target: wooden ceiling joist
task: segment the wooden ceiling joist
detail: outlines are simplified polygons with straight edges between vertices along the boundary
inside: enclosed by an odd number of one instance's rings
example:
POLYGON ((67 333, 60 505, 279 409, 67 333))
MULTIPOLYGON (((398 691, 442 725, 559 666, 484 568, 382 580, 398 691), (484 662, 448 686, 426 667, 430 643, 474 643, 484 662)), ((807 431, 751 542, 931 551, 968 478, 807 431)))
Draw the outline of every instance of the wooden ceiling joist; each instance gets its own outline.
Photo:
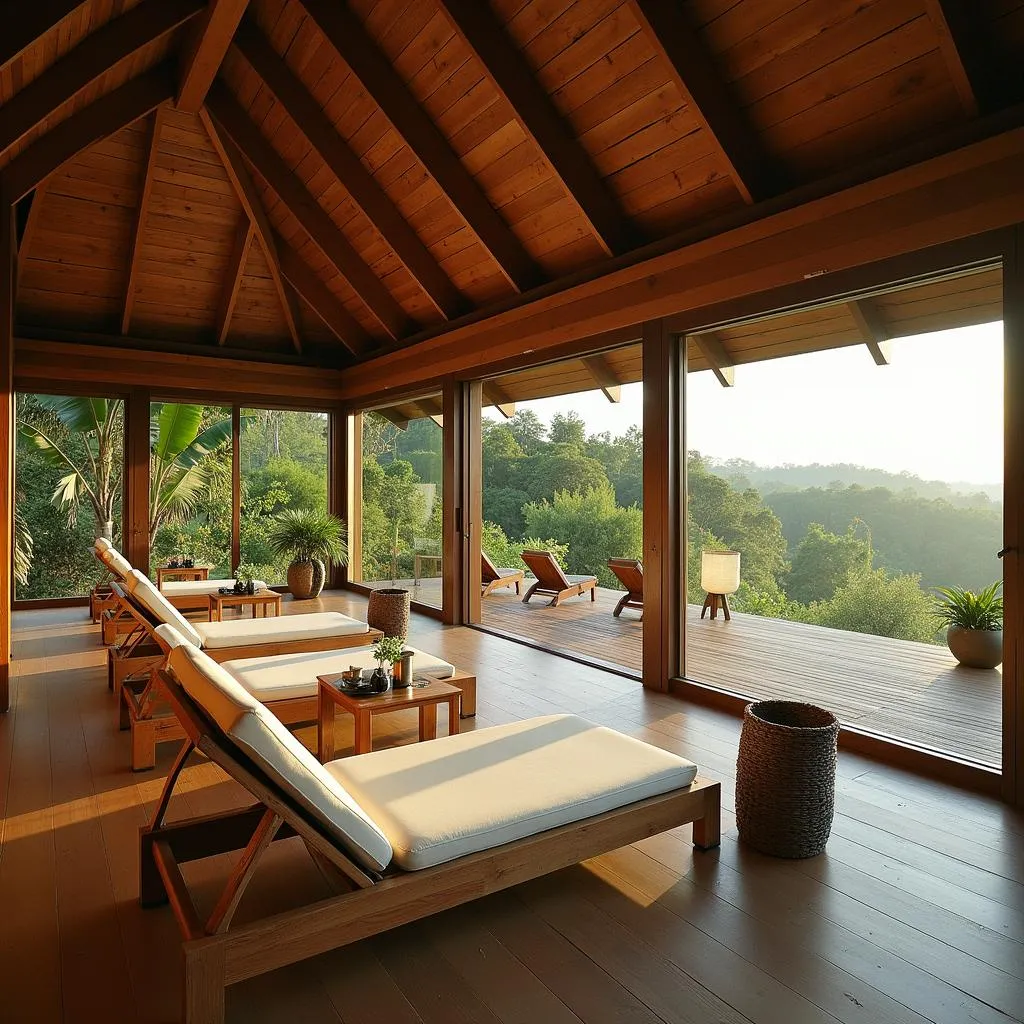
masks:
POLYGON ((543 273, 496 210, 442 133, 417 102, 389 61, 347 5, 330 0, 302 0, 303 5, 322 33, 438 185, 516 290, 524 291, 543 282, 543 273))
POLYGON ((116 132, 142 117, 173 96, 174 81, 170 65, 164 64, 133 79, 84 108, 40 138, 8 164, 1 174, 8 193, 16 200, 27 194, 67 161, 92 144, 116 132))
POLYGON ((251 20, 247 18, 242 21, 234 41, 237 49, 299 128, 361 211, 383 238, 442 315, 450 319, 466 311, 466 302, 441 268, 439 264, 358 157, 341 137, 321 108, 251 20))
POLYGON ((888 332, 877 307, 868 299, 850 300, 846 305, 875 363, 880 366, 888 365, 890 361, 890 346, 888 332))
POLYGON ((35 0, 31 2, 14 1, 5 4, 2 14, 3 32, 0 36, 0 72, 5 68, 48 31, 54 28, 66 17, 83 4, 86 0, 35 0))
POLYGON ((720 384, 724 387, 732 387, 735 383, 735 367, 733 358, 726 350, 718 336, 712 332, 690 336, 709 364, 720 384))
POLYGON ((611 403, 619 403, 621 399, 621 384, 607 360, 602 354, 597 354, 583 357, 581 361, 597 386, 611 403))
POLYGON ((475 0, 440 0, 453 26, 480 62, 489 79, 508 104, 523 131, 533 140, 590 226, 591 230, 608 255, 622 254, 640 243, 638 234, 613 193, 599 173, 570 125, 565 121, 523 54, 510 39, 488 4, 475 0))
MULTIPOLYGON (((242 157, 233 143, 222 135, 205 109, 200 111, 199 117, 232 185, 236 195, 265 255, 272 281, 278 296, 294 348, 298 352, 303 351, 298 325, 283 276, 273 230, 262 204, 261 198, 242 157)), ((339 340, 346 344, 345 339, 339 336, 339 340)))
POLYGON ((515 414, 515 403, 497 381, 483 381, 482 389, 484 397, 504 418, 509 419, 515 414))
POLYGON ((209 112, 321 250, 339 274, 345 278, 364 304, 392 338, 397 340, 414 331, 417 327, 381 281, 363 261, 344 235, 258 128, 224 84, 218 80, 211 89, 206 103, 209 112))
POLYGON ((202 0, 146 0, 125 14, 112 20, 84 39, 66 55, 0 107, 0 155, 14 145, 35 127, 97 79, 141 48, 153 42, 200 12, 203 6, 202 0))
POLYGON ((176 102, 177 108, 188 113, 198 113, 203 104, 231 43, 233 37, 248 4, 248 0, 209 0, 206 12, 184 45, 180 63, 180 74, 176 102))
MULTIPOLYGON (((925 6, 939 37, 939 48, 964 110, 971 117, 997 109, 1001 104, 1001 85, 996 69, 998 64, 983 35, 983 19, 974 3, 966 3, 962 0, 925 0, 925 6)), ((1002 105, 1008 105, 1019 97, 1002 96, 1002 105)))
POLYGON ((728 174, 747 203, 757 202, 780 190, 776 165, 764 149, 753 127, 747 120, 737 100, 732 97, 726 82, 715 67, 710 55, 687 18, 687 12, 677 0, 627 0, 652 48, 664 60, 684 100, 706 131, 728 174))
POLYGON ((215 331, 218 345, 225 346, 230 330, 231 319, 236 303, 246 262, 254 235, 252 223, 244 212, 237 228, 228 265, 226 270, 217 315, 215 331))

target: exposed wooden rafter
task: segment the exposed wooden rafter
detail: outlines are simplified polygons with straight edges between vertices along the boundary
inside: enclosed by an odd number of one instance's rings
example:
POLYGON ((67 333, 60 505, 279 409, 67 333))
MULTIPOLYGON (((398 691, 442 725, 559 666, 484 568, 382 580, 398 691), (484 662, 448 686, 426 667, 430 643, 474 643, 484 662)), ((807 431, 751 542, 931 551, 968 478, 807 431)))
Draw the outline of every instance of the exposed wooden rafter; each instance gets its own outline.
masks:
POLYGON ((491 82, 510 106, 521 128, 535 143, 588 223, 592 232, 609 256, 625 252, 639 244, 638 232, 597 170, 573 129, 564 119, 523 54, 510 39, 488 4, 475 0, 440 0, 453 26, 478 59, 491 82))
POLYGON ((66 17, 83 4, 85 0, 36 0, 29 2, 14 1, 5 4, 2 13, 3 32, 0 36, 0 72, 39 38, 57 25, 66 17))
POLYGON ((515 403, 500 385, 495 381, 483 381, 482 388, 484 398, 506 419, 511 418, 515 413, 515 403))
POLYGON ((621 384, 604 355, 599 353, 589 356, 585 356, 581 360, 594 382, 610 402, 618 404, 621 400, 621 384))
POLYGON ((764 199, 779 190, 778 169, 765 151, 753 127, 747 120, 687 17, 687 12, 677 0, 628 0, 649 43, 668 65, 674 81, 688 106, 707 132, 729 175, 746 202, 751 203, 764 199))
POLYGON ((716 378, 723 387, 732 387, 735 383, 735 366, 733 358, 727 351, 718 336, 713 332, 706 332, 702 334, 692 335, 691 338, 707 361, 716 378))
POLYGON ((112 20, 84 39, 64 56, 0 107, 0 155, 14 145, 35 127, 97 79, 141 48, 159 38, 197 14, 203 8, 202 0, 146 0, 125 14, 112 20))
POLYGON ((997 109, 1001 105, 1008 105, 1021 97, 1000 96, 1001 86, 997 70, 999 63, 984 39, 984 24, 975 4, 966 3, 962 0, 925 0, 925 6, 939 36, 939 48, 965 112, 971 117, 997 109))
POLYGON ((857 299, 845 303, 875 363, 880 366, 888 365, 890 361, 890 349, 888 332, 877 307, 868 299, 857 299))
POLYGON ((347 281, 362 301, 391 337, 397 340, 414 331, 416 326, 380 280, 364 262, 345 236, 263 135, 225 85, 218 80, 210 90, 206 108, 337 270, 347 281))
POLYGON ((410 421, 392 408, 382 408, 382 409, 373 410, 390 422, 398 429, 403 431, 406 430, 410 421))
POLYGON ((206 12, 182 47, 176 105, 183 112, 197 113, 202 106, 230 45, 235 32, 248 4, 248 0, 209 0, 206 12))
POLYGON ((520 292, 543 282, 543 273, 506 223, 490 204, 487 197, 436 125, 419 105, 389 61, 347 5, 330 0, 301 0, 304 6, 321 32, 370 95, 498 265, 511 285, 520 292))
POLYGON ((130 81, 86 107, 58 125, 22 152, 3 169, 2 177, 9 194, 16 200, 28 193, 62 165, 87 147, 116 132, 142 117, 173 96, 173 78, 170 67, 164 64, 130 81))
POLYGON ((451 319, 466 310, 466 302, 429 251, 358 157, 341 137, 321 108, 251 20, 247 18, 242 21, 233 44, 303 133, 364 215, 381 235, 442 315, 451 319))
POLYGON ((231 319, 237 299, 246 261, 254 235, 253 225, 244 211, 237 228, 231 255, 225 275, 217 315, 215 330, 218 345, 225 345, 230 329, 231 319))

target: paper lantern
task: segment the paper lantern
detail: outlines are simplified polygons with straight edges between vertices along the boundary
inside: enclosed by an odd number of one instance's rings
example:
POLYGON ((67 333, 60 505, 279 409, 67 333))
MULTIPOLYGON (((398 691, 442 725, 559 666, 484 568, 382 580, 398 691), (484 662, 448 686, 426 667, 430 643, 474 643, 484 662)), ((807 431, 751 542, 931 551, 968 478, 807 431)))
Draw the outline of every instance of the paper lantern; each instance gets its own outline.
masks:
POLYGON ((702 552, 701 571, 701 587, 709 594, 725 595, 735 593, 740 583, 740 553, 736 551, 714 551, 706 550, 702 552))

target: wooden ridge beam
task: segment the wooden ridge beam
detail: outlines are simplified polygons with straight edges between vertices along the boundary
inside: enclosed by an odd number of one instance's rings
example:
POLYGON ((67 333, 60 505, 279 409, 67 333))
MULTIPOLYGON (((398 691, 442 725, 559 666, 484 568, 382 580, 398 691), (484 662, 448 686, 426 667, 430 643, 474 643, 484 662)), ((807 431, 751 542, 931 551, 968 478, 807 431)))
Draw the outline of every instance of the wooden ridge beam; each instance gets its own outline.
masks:
MULTIPOLYGON (((271 276, 295 350, 301 353, 302 348, 297 319, 288 289, 283 279, 273 230, 262 204, 261 198, 242 157, 230 139, 223 136, 204 108, 198 114, 214 148, 218 155, 266 258, 271 276)), ((338 337, 345 344, 345 339, 338 337)))
POLYGON ((40 138, 11 161, 0 175, 10 195, 19 199, 41 183, 62 165, 87 147, 115 133, 148 113, 173 96, 173 79, 170 67, 164 64, 135 78, 81 110, 40 138))
POLYGON ((248 4, 248 0, 209 0, 206 13, 182 47, 176 103, 177 108, 188 113, 198 113, 219 70, 240 21, 248 4))
POLYGON ((217 316, 215 333, 218 345, 224 346, 230 330, 230 324, 254 233, 252 223, 243 211, 236 233, 231 255, 225 275, 217 316))
POLYGON ((509 419, 515 414, 515 403, 500 385, 494 380, 482 382, 483 395, 487 400, 504 418, 509 419))
POLYGON ((627 0, 653 50, 665 61, 682 96, 707 133, 728 174, 747 203, 760 201, 781 190, 778 169, 765 150, 754 128, 745 117, 737 100, 732 97, 727 83, 714 65, 712 58, 687 18, 687 14, 677 0, 627 0))
POLYGON ((890 348, 888 332, 877 306, 868 299, 856 299, 847 301, 846 305, 875 363, 880 366, 888 365, 890 361, 890 348))
POLYGON ((939 38, 939 49, 965 112, 972 117, 998 109, 1020 99, 1020 96, 1000 96, 1003 91, 996 57, 984 36, 984 26, 975 6, 959 0, 925 0, 925 7, 939 38))
POLYGON ((2 71, 38 39, 55 27, 66 17, 83 4, 86 0, 33 0, 33 2, 11 2, 6 4, 2 14, 3 34, 0 38, 0 71, 2 71))
POLYGON ((522 129, 534 142, 580 212, 608 256, 621 254, 641 243, 638 232, 577 138, 572 126, 563 118, 526 58, 511 40, 488 4, 477 0, 440 0, 453 27, 480 62, 486 75, 511 108, 522 129))
POLYGON ((690 337, 708 362, 712 371, 723 387, 732 387, 735 383, 735 365, 733 357, 728 353, 717 334, 713 332, 706 332, 701 334, 691 335, 690 337))
POLYGON ((621 399, 621 384, 604 355, 597 353, 592 355, 582 357, 581 361, 597 386, 611 403, 619 403, 621 399))
POLYGON ((33 129, 101 76, 148 44, 153 42, 202 11, 202 0, 145 0, 141 4, 109 22, 87 37, 0 107, 0 154, 4 153, 33 129))
POLYGON ((250 18, 244 18, 235 37, 234 46, 296 124, 362 213, 382 237, 441 314, 449 319, 466 311, 467 303, 431 253, 360 160, 336 130, 321 108, 250 18))
POLYGON ((130 244, 128 273, 126 282, 121 323, 121 333, 125 335, 129 334, 137 280, 141 236, 149 204, 158 156, 160 135, 163 119, 163 112, 165 108, 161 105, 154 113, 148 155, 134 221, 130 244))
POLYGON ((416 326, 381 281, 365 263, 344 235, 262 133, 223 83, 218 80, 208 94, 207 108, 212 116, 279 198, 391 337, 397 340, 415 330, 416 326))
POLYGON ((494 260, 512 287, 521 292, 543 282, 543 272, 496 210, 442 133, 412 95, 385 55, 347 5, 330 0, 302 0, 303 5, 318 28, 381 110, 494 260))

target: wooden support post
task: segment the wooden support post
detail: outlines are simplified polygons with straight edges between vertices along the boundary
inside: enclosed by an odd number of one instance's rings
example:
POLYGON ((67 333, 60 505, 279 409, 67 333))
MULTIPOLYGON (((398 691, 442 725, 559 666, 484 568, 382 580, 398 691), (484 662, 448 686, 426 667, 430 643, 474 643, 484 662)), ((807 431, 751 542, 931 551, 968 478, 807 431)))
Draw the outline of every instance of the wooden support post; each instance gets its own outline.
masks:
POLYGON ((233 577, 241 561, 240 542, 240 532, 241 528, 240 517, 241 495, 240 454, 241 428, 241 412, 239 404, 233 404, 232 409, 232 517, 231 540, 231 564, 233 577))
MULTIPOLYGON (((331 409, 328 416, 328 504, 330 512, 341 519, 346 524, 350 522, 346 501, 348 481, 347 435, 347 417, 338 409, 331 409)), ((329 570, 327 586, 331 589, 337 589, 343 584, 345 577, 345 567, 334 563, 329 570)), ((351 559, 351 538, 349 538, 349 550, 351 559)))
POLYGON ((347 581, 356 582, 363 580, 362 533, 362 487, 363 413, 358 412, 345 417, 346 423, 345 453, 346 473, 344 480, 346 491, 345 516, 348 528, 349 562, 347 569, 347 581))
POLYGON ((133 388, 125 402, 124 488, 123 502, 122 543, 126 557, 136 567, 145 572, 149 571, 149 492, 151 396, 149 388, 133 388))
POLYGON ((466 385, 466 398, 463 411, 465 440, 461 488, 463 509, 468 529, 465 551, 465 621, 475 623, 482 622, 481 556, 483 515, 482 510, 482 418, 483 389, 481 383, 477 381, 466 385))
POLYGON ((465 385, 449 377, 443 387, 443 413, 444 425, 442 433, 443 468, 442 485, 442 608, 443 622, 459 626, 464 623, 466 611, 463 600, 466 539, 469 531, 468 510, 464 507, 461 482, 464 471, 465 447, 464 425, 465 385))
POLYGON ((15 398, 13 386, 14 322, 14 293, 17 255, 13 203, 8 195, 0 188, 0 510, 0 630, 0 712, 8 712, 10 705, 10 668, 12 637, 11 621, 14 588, 13 569, 14 454, 15 398))

